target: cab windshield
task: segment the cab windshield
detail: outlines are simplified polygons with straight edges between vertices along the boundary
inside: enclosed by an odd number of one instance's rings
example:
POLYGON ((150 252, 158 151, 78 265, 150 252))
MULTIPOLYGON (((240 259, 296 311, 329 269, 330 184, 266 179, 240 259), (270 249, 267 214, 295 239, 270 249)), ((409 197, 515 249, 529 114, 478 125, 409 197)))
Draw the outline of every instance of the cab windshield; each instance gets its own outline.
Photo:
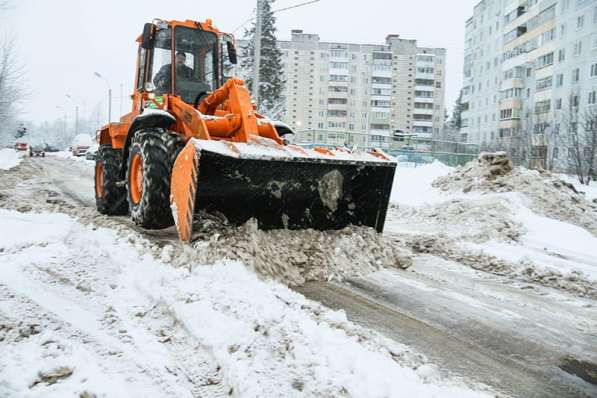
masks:
POLYGON ((217 77, 218 66, 217 59, 217 50, 218 42, 216 34, 196 29, 185 27, 176 27, 175 30, 175 79, 174 93, 179 96, 186 102, 192 104, 196 104, 201 96, 216 89, 218 84, 217 77))

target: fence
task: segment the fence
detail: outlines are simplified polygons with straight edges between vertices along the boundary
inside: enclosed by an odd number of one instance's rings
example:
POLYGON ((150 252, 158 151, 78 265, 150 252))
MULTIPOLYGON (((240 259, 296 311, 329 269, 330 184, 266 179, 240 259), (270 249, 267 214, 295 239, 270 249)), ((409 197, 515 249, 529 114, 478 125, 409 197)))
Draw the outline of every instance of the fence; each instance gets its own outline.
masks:
POLYGON ((400 162, 406 162, 418 165, 432 162, 438 160, 445 164, 452 166, 462 165, 476 158, 479 153, 479 145, 426 138, 415 135, 402 135, 393 137, 356 132, 317 130, 297 131, 296 138, 296 143, 301 146, 309 148, 318 147, 345 147, 353 149, 369 150, 375 148, 379 148, 391 155, 397 157, 400 162))

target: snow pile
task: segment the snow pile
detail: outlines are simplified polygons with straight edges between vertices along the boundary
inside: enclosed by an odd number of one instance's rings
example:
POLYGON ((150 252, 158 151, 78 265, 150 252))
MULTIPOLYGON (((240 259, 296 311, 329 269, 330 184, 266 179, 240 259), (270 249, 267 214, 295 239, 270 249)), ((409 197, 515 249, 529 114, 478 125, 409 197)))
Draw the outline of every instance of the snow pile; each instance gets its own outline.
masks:
POLYGON ((407 233, 429 235, 445 235, 455 239, 466 240, 481 243, 491 240, 496 240, 508 242, 517 242, 525 230, 521 223, 517 219, 509 197, 493 197, 481 197, 474 200, 457 198, 448 200, 440 204, 409 208, 401 208, 392 214, 393 219, 388 225, 387 231, 392 232, 407 233))
POLYGON ((393 240, 378 233, 372 228, 352 226, 338 231, 292 230, 276 230, 264 231, 258 229, 256 221, 252 220, 240 227, 225 226, 221 220, 216 222, 210 221, 209 225, 198 226, 200 238, 194 244, 194 252, 191 257, 196 262, 211 264, 223 258, 241 261, 259 274, 291 286, 300 285, 308 281, 319 281, 342 280, 346 278, 362 276, 386 267, 407 268, 411 263, 410 258, 404 255, 402 249, 393 240))
POLYGON ((454 168, 447 166, 437 160, 432 163, 416 167, 407 167, 401 164, 397 167, 393 184, 390 202, 397 205, 415 206, 426 203, 436 203, 445 200, 445 195, 439 190, 432 186, 433 181, 452 172, 454 168))
POLYGON ((18 166, 22 159, 24 152, 8 148, 0 149, 0 170, 4 170, 6 171, 18 166))
POLYGON ((135 397, 237 396, 246 397, 291 396, 356 396, 379 397, 417 396, 466 397, 485 396, 441 377, 439 369, 405 347, 348 322, 343 312, 331 311, 277 283, 262 281, 239 262, 222 261, 211 267, 195 263, 183 268, 173 268, 151 257, 142 246, 132 246, 113 231, 85 226, 62 214, 27 214, 0 209, 0 231, 38 230, 36 237, 16 235, 8 240, 5 231, 0 242, 0 352, 0 396, 60 397, 65 396, 93 397, 121 395, 135 397), (53 222, 59 234, 46 227, 53 222))
POLYGON ((575 224, 584 228, 597 235, 597 204, 589 201, 570 184, 554 176, 550 173, 531 170, 520 167, 514 168, 511 162, 504 153, 482 153, 477 160, 473 161, 449 174, 436 180, 433 185, 445 192, 462 192, 466 193, 475 192, 484 194, 495 193, 516 192, 524 194, 530 201, 529 206, 533 211, 554 219, 575 224))

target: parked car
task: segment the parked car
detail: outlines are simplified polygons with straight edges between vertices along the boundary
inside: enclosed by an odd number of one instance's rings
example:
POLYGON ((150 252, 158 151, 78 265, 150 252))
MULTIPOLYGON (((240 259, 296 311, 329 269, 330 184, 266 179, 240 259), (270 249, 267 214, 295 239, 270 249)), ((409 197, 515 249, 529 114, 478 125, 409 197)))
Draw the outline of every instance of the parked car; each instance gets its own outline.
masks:
POLYGON ((26 151, 29 149, 29 145, 27 143, 23 142, 16 142, 14 148, 19 151, 26 151))
POLYGON ((39 146, 31 146, 30 149, 30 157, 38 156, 45 157, 45 151, 43 147, 39 146))
POLYGON ((95 160, 98 149, 98 145, 94 144, 95 145, 90 146, 86 153, 85 158, 88 160, 95 160))
POLYGON ((85 156, 89 148, 89 146, 85 145, 74 145, 72 148, 72 155, 75 156, 85 156))

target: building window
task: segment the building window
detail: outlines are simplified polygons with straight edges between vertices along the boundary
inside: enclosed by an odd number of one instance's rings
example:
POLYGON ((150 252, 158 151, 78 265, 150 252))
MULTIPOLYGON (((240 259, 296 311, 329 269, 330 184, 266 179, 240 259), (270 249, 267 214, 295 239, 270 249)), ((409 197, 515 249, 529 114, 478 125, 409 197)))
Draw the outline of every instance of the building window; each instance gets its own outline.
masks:
POLYGON ((536 85, 536 90, 539 91, 545 90, 551 88, 552 86, 552 77, 550 76, 545 78, 537 80, 536 85))
POLYGON ((579 41, 574 44, 574 55, 576 56, 580 56, 582 51, 582 41, 579 41))
POLYGON ((596 91, 593 91, 589 93, 588 102, 588 104, 592 105, 596 104, 596 91))
POLYGON ((559 62, 563 62, 565 59, 565 49, 560 49, 558 53, 558 60, 559 62))
POLYGON ((580 77, 580 70, 581 69, 577 68, 572 71, 572 82, 575 83, 579 81, 580 77))
POLYGON ((537 69, 539 69, 553 64, 554 58, 554 52, 547 54, 538 58, 537 61, 537 69))
POLYGON ((549 113, 551 106, 551 102, 550 100, 546 100, 544 101, 540 101, 535 104, 535 112, 536 114, 540 114, 549 113))
POLYGON ((564 80, 564 75, 562 74, 558 74, 556 77, 556 87, 560 87, 563 86, 564 80))
POLYGON ((555 109, 557 110, 561 110, 562 106, 562 100, 563 99, 559 98, 557 100, 556 98, 555 105, 555 109))
POLYGON ((591 65, 590 77, 593 78, 593 77, 597 77, 597 63, 591 65))
POLYGON ((582 29, 584 25, 584 15, 580 15, 582 16, 578 16, 577 21, 577 29, 582 29))

